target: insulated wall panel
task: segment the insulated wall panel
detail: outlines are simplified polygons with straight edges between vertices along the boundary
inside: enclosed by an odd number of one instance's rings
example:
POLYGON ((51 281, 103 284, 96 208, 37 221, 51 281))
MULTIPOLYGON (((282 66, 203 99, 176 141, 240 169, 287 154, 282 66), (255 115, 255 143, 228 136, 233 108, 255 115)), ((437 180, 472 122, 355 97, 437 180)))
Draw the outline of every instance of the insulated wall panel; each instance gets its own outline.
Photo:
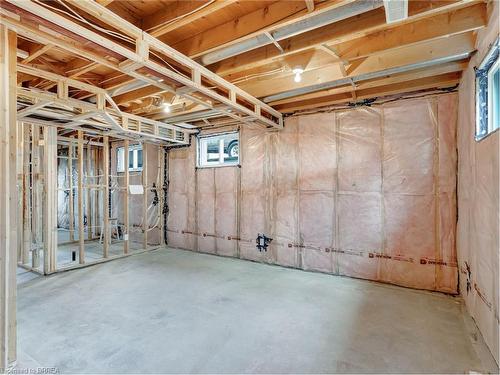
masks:
POLYGON ((269 147, 269 139, 268 134, 257 127, 243 127, 241 133, 240 144, 241 156, 241 195, 240 224, 240 257, 247 259, 266 262, 272 262, 272 255, 269 253, 256 251, 255 242, 258 233, 269 233, 269 220, 268 216, 270 197, 268 193, 269 185, 269 170, 271 166, 269 147))
POLYGON ((216 254, 216 243, 215 222, 216 218, 215 169, 211 168, 202 168, 197 171, 197 185, 196 199, 197 205, 197 228, 196 232, 199 234, 198 239, 198 251, 216 254))
POLYGON ((338 254, 340 274, 376 280, 379 278, 378 273, 379 259, 375 259, 369 258, 369 254, 373 252, 379 253, 383 246, 382 221, 382 205, 380 193, 366 193, 364 194, 355 193, 339 195, 338 204, 338 219, 339 223, 338 232, 338 247, 344 252, 338 254))
POLYGON ((298 207, 299 198, 298 181, 298 166, 299 162, 298 141, 298 134, 299 118, 290 118, 287 122, 287 126, 282 130, 277 138, 276 147, 276 161, 275 174, 276 176, 275 203, 274 203, 276 216, 275 231, 275 241, 273 245, 276 253, 276 263, 291 267, 299 267, 299 248, 288 246, 298 242, 298 218, 296 214, 298 207))
POLYGON ((369 258, 370 253, 381 253, 383 245, 383 220, 381 188, 382 184, 382 125, 382 111, 374 108, 361 108, 361 109, 345 111, 337 114, 338 171, 338 178, 339 188, 337 201, 338 239, 337 245, 338 255, 338 270, 340 274, 371 279, 375 280, 379 279, 379 258, 369 258))
POLYGON ((476 42, 477 51, 471 59, 467 69, 463 73, 459 88, 458 127, 458 216, 457 240, 458 262, 460 270, 460 290, 468 309, 478 326, 498 364, 500 360, 500 293, 499 289, 500 275, 500 198, 499 194, 500 168, 500 134, 498 130, 479 141, 475 140, 476 113, 475 82, 475 67, 479 66, 488 53, 491 45, 498 39, 499 29, 500 2, 494 1, 489 3, 488 26, 478 31, 476 42))
POLYGON ((394 103, 384 106, 383 143, 383 192, 403 194, 433 194, 434 178, 434 161, 435 153, 434 147, 435 135, 434 111, 435 101, 421 100, 405 101, 404 106, 400 103, 394 103))
POLYGON ((237 237, 238 226, 237 209, 237 193, 239 169, 231 167, 232 168, 218 168, 214 169, 215 175, 215 233, 217 234, 216 243, 216 248, 217 254, 227 256, 237 256, 237 242, 229 238, 237 237))
POLYGON ((381 123, 382 111, 371 108, 367 109, 363 109, 346 111, 337 114, 337 140, 339 147, 339 171, 338 175, 339 183, 339 191, 358 192, 381 192, 382 177, 381 164, 381 156, 382 132, 381 123))
MULTIPOLYGON (((383 105, 287 118, 283 130, 267 129, 245 125, 240 128, 241 168, 233 167, 195 170, 196 197, 187 193, 188 201, 195 200, 197 227, 192 233, 198 243, 197 250, 309 270, 381 281, 410 287, 456 293, 458 276, 455 245, 456 105, 457 97, 454 93, 432 97, 399 101, 383 105), (255 241, 259 233, 273 238, 267 251, 258 251, 255 241)), ((171 163, 170 176, 181 178, 184 171, 174 169, 195 167, 180 163, 171 163)), ((193 213, 181 203, 182 213, 170 212, 185 223, 193 213)), ((182 228, 177 219, 170 221, 173 227, 182 228)), ((189 151, 194 164, 195 152, 192 147, 189 151)))

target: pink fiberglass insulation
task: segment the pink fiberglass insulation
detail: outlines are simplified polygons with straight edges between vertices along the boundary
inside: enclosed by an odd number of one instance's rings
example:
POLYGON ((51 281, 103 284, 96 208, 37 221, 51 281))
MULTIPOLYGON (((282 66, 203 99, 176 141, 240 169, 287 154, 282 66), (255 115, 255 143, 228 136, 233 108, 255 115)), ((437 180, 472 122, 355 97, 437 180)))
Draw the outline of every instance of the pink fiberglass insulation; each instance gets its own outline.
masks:
POLYGON ((286 118, 284 130, 266 130, 256 126, 242 125, 240 132, 241 167, 195 169, 195 147, 170 152, 169 229, 169 244, 177 247, 315 271, 361 278, 417 288, 456 293, 458 276, 455 245, 456 211, 456 127, 457 97, 454 93, 427 98, 399 101, 378 106, 286 118), (254 244, 259 232, 274 239, 266 252, 259 252, 254 244))
POLYGON ((465 301, 467 309, 473 317, 498 364, 500 360, 500 295, 499 291, 500 275, 500 229, 500 131, 494 131, 480 141, 475 140, 476 121, 475 70, 486 57, 499 34, 500 1, 489 2, 488 25, 477 32, 476 47, 477 51, 471 59, 467 68, 463 73, 459 88, 458 129, 458 217, 457 244, 460 274, 460 291, 465 301))

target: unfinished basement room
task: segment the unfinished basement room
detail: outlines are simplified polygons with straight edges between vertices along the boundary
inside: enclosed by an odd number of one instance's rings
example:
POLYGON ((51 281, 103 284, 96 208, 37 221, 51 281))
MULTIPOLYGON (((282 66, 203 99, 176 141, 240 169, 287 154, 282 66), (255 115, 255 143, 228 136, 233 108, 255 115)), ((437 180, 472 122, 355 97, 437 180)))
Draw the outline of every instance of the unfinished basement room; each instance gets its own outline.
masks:
POLYGON ((435 374, 499 374, 500 349, 500 123, 499 0, 0 0, 0 373, 17 374, 248 374, 416 373, 435 374))

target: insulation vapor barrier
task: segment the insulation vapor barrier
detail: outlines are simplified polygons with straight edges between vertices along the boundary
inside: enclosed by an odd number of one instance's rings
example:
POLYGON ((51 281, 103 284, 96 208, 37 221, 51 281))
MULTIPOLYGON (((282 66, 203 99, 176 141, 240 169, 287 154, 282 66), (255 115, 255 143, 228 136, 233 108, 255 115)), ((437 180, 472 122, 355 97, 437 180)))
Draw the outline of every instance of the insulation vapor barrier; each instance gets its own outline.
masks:
POLYGON ((287 118, 283 131, 267 130, 254 126, 242 126, 240 132, 241 168, 231 167, 195 169, 196 146, 169 152, 169 195, 168 244, 175 247, 303 269, 378 281, 416 288, 456 293, 458 278, 455 242, 456 220, 456 129, 457 97, 454 93, 433 97, 400 101, 377 106, 287 118), (273 239, 266 251, 258 251, 255 240, 260 232, 273 239))

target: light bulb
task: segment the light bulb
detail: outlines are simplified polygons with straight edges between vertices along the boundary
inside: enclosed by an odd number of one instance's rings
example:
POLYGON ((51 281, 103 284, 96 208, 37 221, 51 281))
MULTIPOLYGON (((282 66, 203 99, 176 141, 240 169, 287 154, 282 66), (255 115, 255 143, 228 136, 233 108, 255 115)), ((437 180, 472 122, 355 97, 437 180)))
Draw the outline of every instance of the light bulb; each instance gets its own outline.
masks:
POLYGON ((301 76, 304 71, 301 66, 297 66, 291 71, 295 74, 294 79, 294 81, 298 83, 299 82, 301 82, 301 76))
POLYGON ((170 107, 171 107, 169 103, 165 103, 163 104, 164 110, 164 112, 169 113, 170 113, 171 109, 170 107))

